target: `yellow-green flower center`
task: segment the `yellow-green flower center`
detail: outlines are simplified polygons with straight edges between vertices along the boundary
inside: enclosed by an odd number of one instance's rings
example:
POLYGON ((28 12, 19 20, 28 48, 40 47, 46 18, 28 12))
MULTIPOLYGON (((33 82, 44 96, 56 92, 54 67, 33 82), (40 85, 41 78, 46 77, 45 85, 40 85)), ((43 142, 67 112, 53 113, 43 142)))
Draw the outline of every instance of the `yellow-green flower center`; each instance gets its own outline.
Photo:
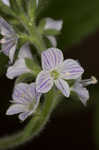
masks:
POLYGON ((58 79, 59 77, 59 72, 57 70, 53 70, 51 73, 51 78, 52 76, 54 80, 58 79))

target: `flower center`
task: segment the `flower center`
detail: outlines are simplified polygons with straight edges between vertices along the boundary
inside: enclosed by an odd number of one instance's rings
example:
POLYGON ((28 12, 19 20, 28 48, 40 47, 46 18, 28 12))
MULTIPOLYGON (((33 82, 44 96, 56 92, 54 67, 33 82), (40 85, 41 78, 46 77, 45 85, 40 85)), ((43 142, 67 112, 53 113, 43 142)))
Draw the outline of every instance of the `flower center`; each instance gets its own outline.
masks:
POLYGON ((54 80, 58 79, 59 77, 59 72, 56 71, 58 70, 53 70, 51 73, 51 78, 52 76, 54 80))

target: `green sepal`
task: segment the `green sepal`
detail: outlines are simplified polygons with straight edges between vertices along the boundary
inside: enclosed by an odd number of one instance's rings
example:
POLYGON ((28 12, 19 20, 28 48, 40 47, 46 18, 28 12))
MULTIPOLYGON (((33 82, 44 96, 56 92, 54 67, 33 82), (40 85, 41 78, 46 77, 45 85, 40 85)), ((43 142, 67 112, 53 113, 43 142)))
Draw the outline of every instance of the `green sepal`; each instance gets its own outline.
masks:
POLYGON ((16 79, 15 84, 17 84, 21 82, 27 82, 25 83, 30 82, 34 80, 34 75, 31 73, 25 73, 23 74, 16 79))
POLYGON ((28 15, 30 18, 31 23, 34 19, 35 17, 35 12, 37 7, 36 2, 36 0, 28 0, 28 15))
POLYGON ((34 76, 38 76, 37 75, 41 70, 38 64, 33 61, 33 60, 29 58, 25 58, 25 62, 27 67, 33 72, 34 76))
POLYGON ((44 19, 42 19, 39 24, 38 27, 38 31, 42 34, 43 33, 46 22, 46 20, 44 19))
POLYGON ((53 29, 46 29, 48 30, 44 30, 44 35, 50 35, 55 36, 60 34, 60 31, 53 29))
POLYGON ((20 9, 19 8, 16 0, 9 0, 11 9, 16 13, 20 14, 18 13, 20 13, 20 9))

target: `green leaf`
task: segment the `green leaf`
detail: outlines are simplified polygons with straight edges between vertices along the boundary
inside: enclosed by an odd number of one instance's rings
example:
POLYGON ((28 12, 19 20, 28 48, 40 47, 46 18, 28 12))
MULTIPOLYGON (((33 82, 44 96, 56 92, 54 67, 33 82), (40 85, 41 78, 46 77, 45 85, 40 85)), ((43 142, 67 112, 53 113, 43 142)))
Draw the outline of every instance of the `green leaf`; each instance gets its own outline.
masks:
POLYGON ((2 53, 0 53, 0 76, 4 73, 6 69, 6 65, 8 64, 8 57, 6 56, 2 53))
POLYGON ((38 64, 33 61, 32 59, 26 58, 25 57, 25 62, 27 67, 32 71, 33 71, 34 76, 36 76, 41 70, 38 64))
POLYGON ((23 74, 17 78, 15 84, 17 84, 21 82, 29 82, 33 81, 34 77, 35 76, 31 73, 25 73, 23 74))

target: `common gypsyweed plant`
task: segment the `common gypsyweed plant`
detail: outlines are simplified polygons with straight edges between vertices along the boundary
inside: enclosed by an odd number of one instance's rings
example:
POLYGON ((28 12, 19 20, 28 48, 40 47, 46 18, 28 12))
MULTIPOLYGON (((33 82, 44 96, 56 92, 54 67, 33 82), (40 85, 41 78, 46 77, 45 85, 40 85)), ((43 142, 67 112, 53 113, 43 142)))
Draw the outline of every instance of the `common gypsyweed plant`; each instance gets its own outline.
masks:
POLYGON ((69 98, 73 92, 77 95, 80 101, 85 105, 86 105, 89 98, 89 93, 86 86, 92 84, 96 84, 97 82, 96 78, 92 76, 91 78, 86 80, 82 80, 82 76, 84 72, 83 68, 78 61, 71 59, 64 59, 63 54, 61 50, 57 48, 57 41, 55 36, 59 34, 62 28, 63 22, 62 20, 55 20, 51 18, 45 18, 41 20, 41 21, 37 23, 36 18, 36 11, 39 5, 39 0, 2 0, 2 5, 5 5, 11 14, 14 19, 13 27, 2 17, 0 17, 0 32, 2 36, 0 41, 1 45, 1 53, 3 53, 9 57, 9 63, 6 74, 6 77, 10 79, 16 79, 15 81, 14 88, 12 96, 12 100, 10 100, 11 105, 9 107, 6 112, 6 115, 13 115, 18 114, 18 117, 22 122, 28 118, 31 118, 28 124, 23 130, 16 134, 0 139, 0 148, 4 149, 18 145, 23 143, 27 141, 39 133, 47 122, 49 118, 51 113, 59 102, 60 96, 65 96, 65 98, 69 98), (23 41, 20 47, 20 41, 23 41), (26 8, 24 11, 24 4, 26 8), (41 59, 41 66, 40 63, 40 57, 41 59))

